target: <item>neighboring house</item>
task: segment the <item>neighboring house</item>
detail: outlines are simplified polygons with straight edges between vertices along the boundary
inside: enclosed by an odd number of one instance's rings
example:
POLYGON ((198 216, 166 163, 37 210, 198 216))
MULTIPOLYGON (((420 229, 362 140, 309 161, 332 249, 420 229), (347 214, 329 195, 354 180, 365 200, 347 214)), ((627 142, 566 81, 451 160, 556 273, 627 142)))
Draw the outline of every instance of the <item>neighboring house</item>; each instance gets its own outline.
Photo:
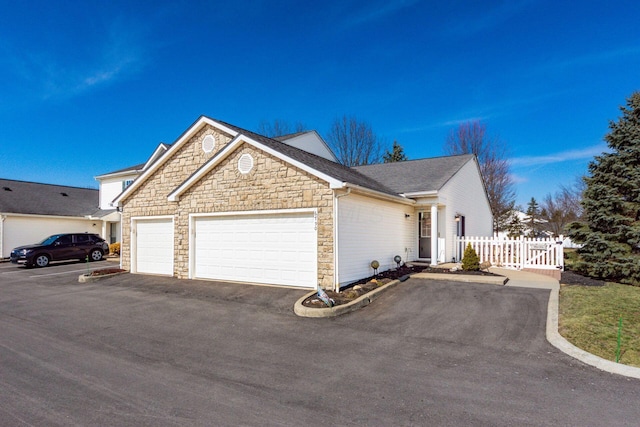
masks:
POLYGON ((100 233, 102 229, 102 222, 101 217, 104 213, 98 207, 99 192, 95 189, 73 187, 4 179, 0 179, 0 258, 8 258, 12 249, 15 247, 39 242, 51 235, 59 233, 82 232, 100 233))
MULTIPOLYGON (((113 201, 122 216, 121 266, 135 273, 168 275, 180 278, 208 279, 305 287, 335 289, 372 274, 371 260, 379 260, 381 270, 395 267, 394 256, 399 255, 405 260, 422 260, 432 263, 451 261, 454 253, 453 238, 455 234, 492 235, 492 217, 476 157, 466 155, 352 168, 337 164, 333 155, 320 156, 288 144, 206 117, 201 117, 191 126, 157 159, 136 170, 141 174, 113 201)), ((321 139, 314 132, 306 137, 317 150, 322 155, 321 139)))

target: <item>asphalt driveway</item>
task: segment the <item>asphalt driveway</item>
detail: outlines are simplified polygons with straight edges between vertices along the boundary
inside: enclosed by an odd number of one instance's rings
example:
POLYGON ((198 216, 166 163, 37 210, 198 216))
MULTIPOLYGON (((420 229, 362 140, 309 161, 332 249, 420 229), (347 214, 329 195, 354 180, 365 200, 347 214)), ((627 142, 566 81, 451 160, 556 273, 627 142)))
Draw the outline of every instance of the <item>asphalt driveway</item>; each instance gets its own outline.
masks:
MULTIPOLYGON (((544 336, 548 291, 541 290, 410 279, 359 311, 332 319, 298 318, 292 311, 293 304, 305 291, 135 275, 124 275, 80 285, 76 278, 85 265, 72 263, 28 270, 0 263, 0 425, 156 425, 537 425, 636 425, 640 415, 640 381, 605 373, 571 359, 548 344, 544 336)), ((108 261, 89 265, 106 268, 108 261)))

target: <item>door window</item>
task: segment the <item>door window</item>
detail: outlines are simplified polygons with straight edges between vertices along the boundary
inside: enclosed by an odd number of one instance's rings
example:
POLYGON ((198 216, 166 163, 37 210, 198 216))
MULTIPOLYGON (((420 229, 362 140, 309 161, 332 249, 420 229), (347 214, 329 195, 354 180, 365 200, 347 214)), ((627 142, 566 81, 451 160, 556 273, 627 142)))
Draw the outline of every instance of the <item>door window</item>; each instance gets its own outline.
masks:
POLYGON ((427 238, 431 237, 431 222, 430 213, 423 212, 420 216, 420 237, 423 238, 427 238))

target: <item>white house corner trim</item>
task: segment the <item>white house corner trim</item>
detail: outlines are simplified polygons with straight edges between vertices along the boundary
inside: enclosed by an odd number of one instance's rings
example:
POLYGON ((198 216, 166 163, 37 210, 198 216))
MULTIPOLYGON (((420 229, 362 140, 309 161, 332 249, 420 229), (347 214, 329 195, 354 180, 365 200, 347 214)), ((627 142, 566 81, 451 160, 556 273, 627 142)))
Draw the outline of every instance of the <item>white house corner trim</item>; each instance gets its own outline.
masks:
POLYGON ((431 219, 430 217, 431 225, 431 255, 430 266, 436 266, 438 262, 438 205, 434 203, 431 207, 431 219))

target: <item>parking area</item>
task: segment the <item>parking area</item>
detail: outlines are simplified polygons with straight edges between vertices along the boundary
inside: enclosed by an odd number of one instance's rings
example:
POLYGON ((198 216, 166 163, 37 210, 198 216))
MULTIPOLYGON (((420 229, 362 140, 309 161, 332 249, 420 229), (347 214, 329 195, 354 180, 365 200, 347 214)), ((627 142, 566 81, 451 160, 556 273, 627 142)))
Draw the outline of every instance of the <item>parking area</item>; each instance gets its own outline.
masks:
MULTIPOLYGON (((127 274, 82 285, 76 280, 85 264, 72 263, 28 270, 0 264, 0 425, 19 425, 361 425, 635 425, 640 415, 639 405, 630 405, 640 392, 640 381, 598 371, 566 356, 547 343, 544 336, 548 290, 410 279, 358 312, 331 319, 298 318, 293 312, 293 303, 306 291, 127 274)), ((107 266, 111 261, 90 264, 91 268, 107 266)))

